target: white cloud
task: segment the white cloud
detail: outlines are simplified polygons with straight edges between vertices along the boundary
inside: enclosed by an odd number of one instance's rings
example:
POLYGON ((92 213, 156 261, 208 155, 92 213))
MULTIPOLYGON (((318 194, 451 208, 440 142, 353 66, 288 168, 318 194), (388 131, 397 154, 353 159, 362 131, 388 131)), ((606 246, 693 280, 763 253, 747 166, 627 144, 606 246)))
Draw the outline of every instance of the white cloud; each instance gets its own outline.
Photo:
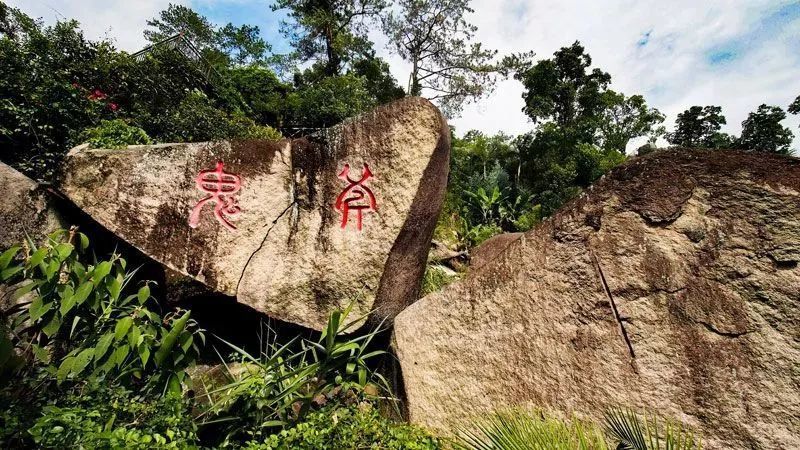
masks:
MULTIPOLYGON (((535 50, 538 58, 548 58, 559 48, 580 40, 592 57, 594 65, 612 74, 613 88, 627 94, 642 93, 649 103, 668 115, 665 125, 671 128, 678 113, 693 105, 719 104, 729 121, 724 131, 739 134, 741 121, 761 103, 775 104, 785 108, 800 92, 800 58, 797 41, 798 20, 786 25, 782 33, 759 41, 759 34, 769 30, 758 30, 760 20, 788 2, 760 0, 736 0, 699 2, 695 0, 610 0, 598 1, 576 0, 479 0, 472 2, 475 12, 470 18, 479 28, 477 39, 502 53, 535 50), (708 63, 708 53, 714 48, 736 40, 747 49, 726 65, 713 66, 708 63), (640 48, 637 43, 649 32, 648 43, 640 48)), ((499 131, 518 133, 530 130, 532 126, 522 112, 521 84, 513 80, 499 83, 492 96, 466 108, 461 117, 451 121, 461 133, 473 128, 492 133, 499 131)), ((393 70, 398 79, 405 80, 408 74, 408 65, 393 64, 393 70)), ((791 116, 785 123, 799 136, 799 117, 791 116)), ((800 136, 794 143, 800 149, 800 136)))
POLYGON ((20 9, 27 14, 35 18, 41 18, 48 24, 53 24, 56 20, 73 19, 78 20, 85 36, 90 39, 110 38, 118 48, 132 52, 140 49, 147 45, 142 33, 146 26, 146 21, 155 16, 170 3, 184 4, 189 2, 181 0, 29 0, 6 0, 7 4, 20 9))

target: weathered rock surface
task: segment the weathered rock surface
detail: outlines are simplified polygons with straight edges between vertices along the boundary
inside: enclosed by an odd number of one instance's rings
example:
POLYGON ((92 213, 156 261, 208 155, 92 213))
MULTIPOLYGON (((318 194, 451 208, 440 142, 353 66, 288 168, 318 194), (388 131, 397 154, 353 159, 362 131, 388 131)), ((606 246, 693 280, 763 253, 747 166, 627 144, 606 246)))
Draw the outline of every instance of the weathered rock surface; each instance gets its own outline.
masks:
POLYGON ((34 181, 5 164, 0 163, 0 186, 3 190, 4 196, 0 206, 0 250, 25 241, 26 234, 34 238, 47 235, 63 226, 61 217, 51 205, 48 193, 34 181))
POLYGON ((739 152, 677 150, 636 158, 611 172, 586 193, 533 230, 520 236, 459 282, 412 305, 395 319, 394 344, 400 361, 412 421, 446 431, 463 423, 473 414, 514 405, 538 407, 599 420, 605 407, 617 405, 648 409, 678 419, 697 428, 710 448, 800 448, 800 159, 739 152))
MULTIPOLYGON (((42 240, 55 230, 64 227, 62 217, 52 205, 52 199, 48 192, 28 177, 5 164, 0 163, 0 187, 5 195, 0 205, 0 252, 15 245, 25 242, 28 236, 38 241, 42 240)), ((17 290, 15 286, 0 285, 0 310, 5 310, 15 304, 31 300, 30 294, 14 301, 10 292, 17 290)))
POLYGON ((134 146, 120 150, 74 149, 69 156, 60 189, 72 201, 108 229, 163 264, 278 319, 320 329, 332 309, 356 301, 353 318, 375 310, 374 318, 392 317, 416 298, 430 241, 444 195, 449 161, 449 129, 435 106, 420 98, 409 98, 378 108, 370 113, 304 139, 273 142, 231 142, 134 146), (211 198, 198 210, 198 202, 216 194, 221 176, 231 194, 222 193, 221 201, 211 198), (347 206, 348 223, 341 224, 347 206), (219 217, 215 216, 216 203, 221 207, 219 217), (188 222, 194 210, 194 228, 188 222), (213 173, 219 167, 225 175, 213 173))

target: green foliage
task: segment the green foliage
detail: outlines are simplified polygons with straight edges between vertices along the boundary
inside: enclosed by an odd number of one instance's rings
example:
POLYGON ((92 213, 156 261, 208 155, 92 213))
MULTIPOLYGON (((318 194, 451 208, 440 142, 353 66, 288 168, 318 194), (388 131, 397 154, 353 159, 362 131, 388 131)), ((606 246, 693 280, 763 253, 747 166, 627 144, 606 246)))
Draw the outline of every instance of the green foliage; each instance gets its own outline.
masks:
POLYGON ((800 114, 800 96, 798 96, 788 108, 788 112, 792 114, 800 114))
POLYGON ((197 438, 186 401, 177 394, 155 399, 144 397, 119 386, 91 385, 71 393, 44 407, 28 432, 38 448, 98 448, 153 449, 175 449, 196 448, 197 438))
POLYGON ((605 412, 605 427, 607 432, 617 444, 619 450, 698 450, 702 448, 700 441, 695 437, 691 431, 681 425, 661 420, 654 416, 641 417, 631 410, 616 408, 605 412))
POLYGON ((114 78, 113 73, 116 57, 112 47, 106 42, 95 43, 85 40, 75 21, 65 21, 46 27, 28 17, 18 10, 2 5, 3 12, 0 30, 0 93, 0 158, 34 178, 49 177, 66 150, 74 145, 81 130, 96 123, 100 119, 114 116, 108 96, 114 78))
POLYGON ((655 141, 657 137, 664 133, 664 129, 655 127, 664 121, 665 116, 656 109, 648 107, 642 95, 634 95, 629 97, 608 89, 603 95, 602 99, 604 106, 599 116, 598 123, 598 129, 600 135, 598 145, 605 150, 615 150, 621 154, 625 154, 628 142, 636 137, 649 135, 651 140, 655 141))
POLYGON ((541 413, 528 412, 520 410, 514 410, 507 412, 499 412, 475 423, 475 431, 465 429, 460 432, 455 444, 456 449, 467 450, 605 450, 609 448, 601 431, 595 426, 573 419, 567 422, 545 416, 541 413))
POLYGON ((204 58, 214 66, 226 66, 232 64, 240 65, 264 62, 267 53, 270 49, 270 45, 261 38, 259 27, 250 25, 234 26, 231 22, 224 26, 216 27, 205 17, 188 7, 181 5, 169 4, 167 8, 159 13, 158 17, 147 21, 148 29, 144 31, 144 36, 150 41, 155 43, 180 33, 184 33, 201 52, 204 58))
POLYGON ((293 122, 311 127, 323 127, 330 126, 367 110, 375 105, 364 83, 364 79, 353 74, 343 75, 323 78, 317 82, 301 85, 297 90, 298 103, 293 122))
POLYGON ((460 276, 448 273, 447 269, 441 266, 430 264, 428 264, 423 276, 420 295, 421 297, 433 292, 437 292, 447 285, 458 279, 460 276))
POLYGON ((129 145, 136 145, 149 144, 152 142, 146 132, 138 127, 127 124, 124 120, 118 119, 112 120, 102 120, 99 126, 86 129, 81 135, 80 139, 89 144, 90 148, 101 148, 110 149, 123 148, 129 145))
POLYGON ((603 92, 611 81, 611 75, 596 68, 589 71, 592 60, 578 41, 555 52, 554 58, 540 61, 527 71, 517 74, 516 78, 522 82, 525 90, 523 97, 525 104, 523 111, 535 122, 552 121, 562 127, 571 127, 576 129, 572 132, 586 133, 591 130, 585 130, 586 122, 592 122, 602 110, 603 103, 603 92))
POLYGON ((721 113, 721 106, 693 106, 677 115, 675 131, 666 134, 667 141, 676 146, 691 148, 728 148, 732 146, 733 137, 719 131, 722 125, 726 124, 726 119, 721 113))
POLYGON ((393 450, 434 450, 442 448, 441 442, 420 428, 392 421, 381 416, 375 407, 369 403, 364 402, 348 406, 327 406, 308 415, 305 421, 267 437, 263 442, 249 441, 243 448, 250 450, 340 450, 380 449, 393 450))
POLYGON ((33 298, 26 309, 8 312, 16 346, 21 350, 30 351, 38 364, 58 382, 88 380, 110 380, 127 384, 145 383, 149 390, 179 392, 185 379, 185 369, 192 364, 198 351, 193 338, 204 336, 198 331, 193 331, 188 312, 177 312, 163 318, 145 306, 151 300, 149 283, 137 289, 131 289, 136 270, 128 272, 126 260, 115 254, 108 260, 85 263, 79 254, 89 246, 88 237, 73 230, 61 230, 51 234, 44 246, 38 247, 31 241, 26 243, 27 251, 19 263, 10 260, 22 247, 14 247, 2 255, 0 278, 4 283, 19 283, 13 298, 29 295, 33 298))
POLYGON ((360 56, 368 52, 372 45, 367 36, 369 24, 387 5, 386 0, 276 0, 272 6, 273 10, 286 9, 290 20, 282 23, 282 32, 291 41, 295 50, 294 57, 302 62, 321 61, 321 69, 326 78, 342 75, 343 66, 355 60, 360 56))
POLYGON ((516 410, 496 413, 476 423, 474 427, 462 429, 455 442, 455 448, 463 450, 554 450, 558 449, 571 450, 603 450, 613 448, 619 450, 698 450, 702 448, 700 441, 686 428, 679 424, 659 420, 655 417, 641 417, 631 410, 615 408, 606 412, 603 430, 593 424, 574 419, 564 421, 550 417, 544 413, 516 410))
POLYGON ((232 383, 210 391, 208 395, 215 401, 199 416, 208 425, 223 423, 221 446, 230 446, 243 439, 254 439, 266 436, 276 428, 300 421, 313 407, 350 393, 371 396, 377 395, 378 387, 388 394, 389 386, 383 376, 370 369, 368 361, 385 354, 384 350, 370 350, 370 343, 381 329, 359 336, 348 337, 343 334, 355 328, 362 318, 346 323, 350 311, 349 307, 343 311, 337 310, 331 313, 326 327, 317 341, 294 339, 281 346, 271 343, 267 344, 260 357, 256 357, 229 343, 242 362, 238 370, 228 369, 232 383))
POLYGON ((742 122, 742 132, 740 137, 736 142, 736 147, 747 150, 775 153, 787 155, 791 154, 790 146, 794 137, 793 132, 779 123, 786 118, 786 114, 780 107, 763 104, 758 107, 757 111, 749 114, 747 119, 742 122))

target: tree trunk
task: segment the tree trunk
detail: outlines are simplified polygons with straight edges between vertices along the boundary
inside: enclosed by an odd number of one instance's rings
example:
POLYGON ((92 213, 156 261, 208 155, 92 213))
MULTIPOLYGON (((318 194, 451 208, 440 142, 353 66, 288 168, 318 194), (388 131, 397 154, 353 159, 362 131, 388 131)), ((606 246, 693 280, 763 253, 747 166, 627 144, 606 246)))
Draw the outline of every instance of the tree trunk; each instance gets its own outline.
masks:
POLYGON ((326 73, 327 76, 338 76, 339 74, 340 57, 336 52, 333 45, 334 38, 332 30, 330 26, 325 28, 326 56, 327 54, 326 73))

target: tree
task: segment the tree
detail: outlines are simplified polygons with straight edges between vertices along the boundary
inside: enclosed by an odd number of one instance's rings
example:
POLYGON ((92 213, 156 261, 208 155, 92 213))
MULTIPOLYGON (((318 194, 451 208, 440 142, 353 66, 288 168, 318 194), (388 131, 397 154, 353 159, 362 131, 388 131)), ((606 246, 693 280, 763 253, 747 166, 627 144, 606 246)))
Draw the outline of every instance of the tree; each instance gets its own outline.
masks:
POLYGON ((798 96, 794 101, 788 108, 788 112, 792 114, 800 114, 800 96, 798 96))
POLYGON ((372 44, 367 38, 367 27, 371 19, 377 16, 387 5, 386 0, 277 0, 273 6, 273 10, 288 9, 292 22, 283 22, 282 31, 292 43, 295 48, 296 56, 301 62, 322 61, 326 77, 341 75, 343 64, 352 61, 353 57, 371 49, 372 44))
POLYGON ((608 90, 603 95, 603 101, 604 107, 600 115, 598 125, 600 134, 599 139, 599 145, 606 150, 615 150, 624 154, 629 141, 634 138, 646 135, 656 136, 663 131, 655 126, 663 122, 665 117, 656 108, 649 108, 641 95, 635 95, 627 97, 623 94, 608 90))
POLYGON ((388 16, 383 23, 385 32, 393 44, 391 49, 412 65, 407 90, 408 94, 414 96, 426 95, 430 100, 437 100, 446 115, 453 116, 460 112, 464 103, 481 97, 491 92, 498 74, 505 74, 524 65, 531 54, 516 55, 505 58, 499 63, 493 63, 497 51, 484 49, 480 43, 471 43, 477 27, 467 22, 463 15, 474 12, 469 5, 471 0, 399 0, 399 11, 388 16))
POLYGON ((576 128, 583 125, 591 127, 604 106, 603 94, 611 80, 611 75, 597 68, 590 70, 592 61, 582 45, 577 41, 569 47, 564 47, 554 53, 554 58, 540 61, 528 70, 517 74, 516 78, 521 81, 525 89, 523 96, 525 103, 523 110, 534 122, 551 121, 562 127, 576 128))
POLYGON ((158 42, 182 32, 200 51, 202 55, 208 62, 217 67, 223 67, 232 63, 241 65, 264 62, 267 54, 271 48, 259 35, 260 31, 258 26, 244 25, 237 27, 230 23, 222 27, 216 27, 205 17, 188 7, 181 5, 169 4, 167 8, 159 13, 158 17, 147 21, 147 25, 152 28, 144 31, 145 38, 154 43, 158 42))
POLYGON ((673 145, 690 148, 722 148, 732 146, 734 140, 732 136, 720 132, 721 126, 726 124, 726 119, 721 113, 721 106, 693 106, 677 116, 675 131, 666 135, 668 142, 673 145))
POLYGON ((741 136, 736 142, 736 146, 741 149, 776 153, 787 155, 792 153, 790 148, 794 135, 787 127, 782 126, 780 122, 786 118, 786 114, 780 107, 761 104, 755 112, 751 112, 746 120, 742 122, 742 131, 741 136))

